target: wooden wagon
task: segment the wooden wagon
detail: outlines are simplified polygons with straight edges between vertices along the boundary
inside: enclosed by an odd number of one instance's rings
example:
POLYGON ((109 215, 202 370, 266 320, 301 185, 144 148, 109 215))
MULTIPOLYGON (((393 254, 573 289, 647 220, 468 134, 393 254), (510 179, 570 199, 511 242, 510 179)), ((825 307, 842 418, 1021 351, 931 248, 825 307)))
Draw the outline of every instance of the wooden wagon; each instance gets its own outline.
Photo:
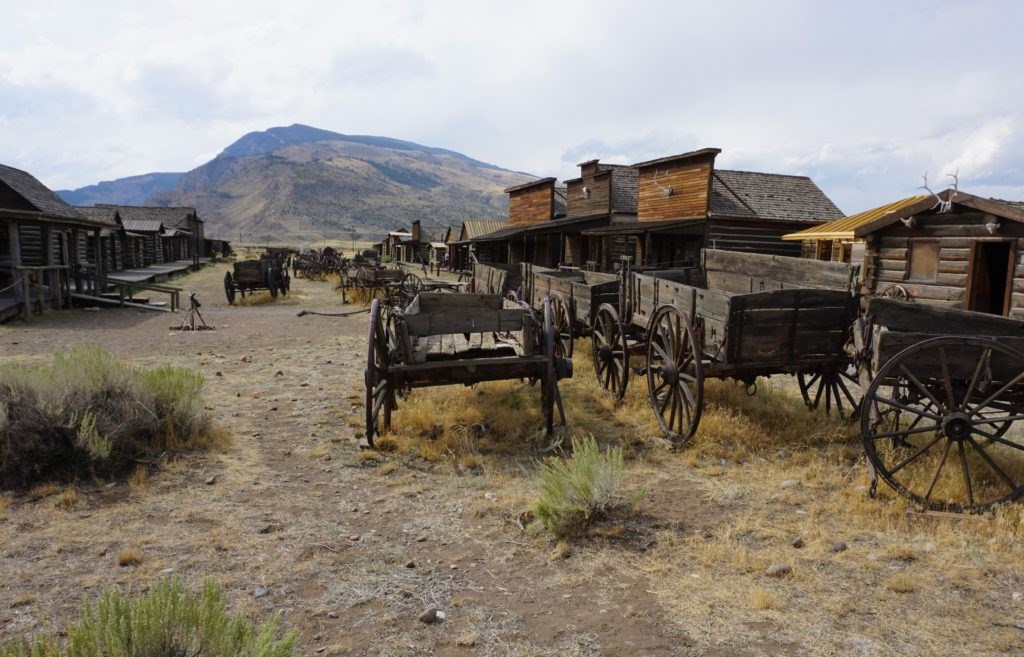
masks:
POLYGON ((995 315, 873 297, 854 328, 855 352, 865 390, 860 421, 861 437, 872 472, 872 495, 879 476, 902 495, 931 510, 979 512, 999 503, 1019 498, 1024 492, 1024 436, 1015 423, 1024 417, 1024 322, 995 315))
POLYGON ((520 264, 485 264, 475 260, 472 271, 471 291, 476 293, 491 294, 506 296, 511 292, 520 290, 522 282, 522 270, 520 264))
POLYGON ((619 295, 620 277, 614 274, 586 271, 574 268, 555 270, 523 263, 521 299, 533 307, 540 308, 544 298, 550 298, 555 320, 556 329, 563 353, 572 357, 575 338, 589 335, 595 321, 598 308, 605 303, 616 303, 619 295))
POLYGON ((275 255, 262 257, 257 260, 246 260, 233 263, 233 271, 225 272, 224 281, 225 294, 229 304, 233 304, 237 293, 244 299, 246 294, 251 294, 258 290, 268 290, 273 298, 277 297, 279 293, 286 295, 290 288, 290 278, 281 258, 275 255))
POLYGON ((816 408, 823 400, 828 411, 852 412, 858 403, 849 385, 851 359, 845 349, 858 308, 858 298, 852 293, 854 274, 847 265, 789 258, 705 250, 703 268, 635 273, 624 263, 618 303, 599 306, 592 331, 592 352, 599 383, 621 398, 629 385, 631 357, 642 355, 650 403, 666 436, 675 443, 693 436, 701 419, 704 378, 731 378, 753 386, 757 377, 784 374, 798 374, 806 403, 816 408), (841 289, 826 289, 833 284, 841 289))
POLYGON ((543 415, 547 432, 553 430, 555 406, 564 422, 557 382, 572 375, 572 360, 557 355, 553 317, 549 303, 539 313, 495 294, 469 294, 421 293, 404 309, 390 307, 378 300, 371 303, 367 360, 364 376, 365 388, 366 440, 372 445, 375 436, 389 429, 398 398, 415 388, 455 384, 471 385, 483 381, 522 379, 540 382, 543 415))

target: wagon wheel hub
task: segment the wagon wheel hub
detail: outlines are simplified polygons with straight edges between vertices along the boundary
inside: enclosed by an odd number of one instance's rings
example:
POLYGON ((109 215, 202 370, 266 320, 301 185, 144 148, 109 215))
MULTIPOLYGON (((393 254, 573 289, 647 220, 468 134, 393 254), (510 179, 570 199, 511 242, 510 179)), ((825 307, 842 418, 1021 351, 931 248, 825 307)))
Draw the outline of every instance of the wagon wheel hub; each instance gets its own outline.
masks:
POLYGON ((972 424, 968 416, 963 413, 952 413, 943 419, 942 428, 944 435, 948 438, 955 441, 962 441, 969 437, 971 433, 972 424))
POLYGON ((678 368, 673 364, 667 363, 661 366, 660 371, 662 381, 670 385, 678 384, 679 378, 678 368))
POLYGON ((599 356, 602 361, 606 363, 610 362, 613 358, 613 345, 605 343, 607 344, 601 344, 598 349, 599 356))

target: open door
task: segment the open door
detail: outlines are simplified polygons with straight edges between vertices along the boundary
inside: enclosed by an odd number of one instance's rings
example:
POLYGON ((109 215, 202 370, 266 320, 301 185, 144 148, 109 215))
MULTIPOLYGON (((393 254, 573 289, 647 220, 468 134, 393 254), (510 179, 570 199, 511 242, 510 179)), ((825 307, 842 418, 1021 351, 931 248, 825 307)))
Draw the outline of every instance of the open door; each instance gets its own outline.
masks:
POLYGON ((972 246, 966 298, 967 309, 976 311, 1005 316, 1008 311, 1013 280, 1015 253, 1013 241, 977 241, 972 246))

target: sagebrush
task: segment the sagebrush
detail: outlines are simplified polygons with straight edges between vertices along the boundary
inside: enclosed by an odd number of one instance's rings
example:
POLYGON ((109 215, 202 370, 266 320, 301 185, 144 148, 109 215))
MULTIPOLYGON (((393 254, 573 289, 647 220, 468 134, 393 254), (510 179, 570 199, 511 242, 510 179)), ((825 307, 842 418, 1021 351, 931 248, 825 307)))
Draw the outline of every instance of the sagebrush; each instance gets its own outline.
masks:
POLYGON ((568 537, 578 534, 591 522, 607 515, 609 511, 628 502, 622 491, 624 480, 624 465, 622 448, 614 447, 602 452, 593 436, 582 439, 573 439, 572 444, 573 453, 570 459, 549 458, 541 464, 539 475, 540 494, 534 508, 535 516, 544 527, 558 537, 568 537))
POLYGON ((289 657, 295 654, 296 635, 292 630, 279 637, 280 618, 276 616, 258 627, 241 616, 229 614, 218 584, 211 580, 206 581, 200 596, 188 592, 176 576, 159 582, 142 595, 127 595, 116 589, 106 591, 96 604, 86 604, 78 619, 63 632, 64 640, 51 635, 0 642, 0 656, 9 657, 289 657))
POLYGON ((0 487, 26 487, 40 481, 68 480, 91 472, 102 474, 130 464, 133 460, 180 449, 205 446, 210 438, 211 422, 202 397, 203 375, 188 368, 165 366, 147 369, 130 366, 95 345, 81 345, 67 352, 55 354, 51 363, 35 365, 0 364, 0 487))

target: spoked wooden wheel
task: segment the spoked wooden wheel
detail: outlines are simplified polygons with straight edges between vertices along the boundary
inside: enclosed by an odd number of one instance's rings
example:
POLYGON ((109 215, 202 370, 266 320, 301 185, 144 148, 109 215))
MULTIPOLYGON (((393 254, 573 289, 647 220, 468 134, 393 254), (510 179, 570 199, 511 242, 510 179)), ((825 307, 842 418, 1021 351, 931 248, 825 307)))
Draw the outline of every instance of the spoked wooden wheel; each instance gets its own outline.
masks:
POLYGON ((649 325, 646 342, 646 361, 647 379, 650 401, 662 430, 673 443, 678 444, 692 437, 698 427, 702 411, 703 397, 703 376, 701 346, 697 344, 689 317, 683 312, 672 306, 664 305, 656 311, 649 325))
POLYGON ((553 313, 549 298, 544 298, 543 303, 543 344, 545 359, 543 375, 541 380, 542 390, 542 408, 545 424, 546 433, 550 435, 554 428, 554 409, 557 392, 557 379, 555 366, 556 348, 557 343, 553 313))
POLYGON ((397 353, 397 340, 392 327, 391 328, 380 300, 374 299, 371 305, 367 359, 366 369, 364 370, 365 396, 366 436, 368 443, 373 447, 375 436, 383 433, 390 429, 392 411, 395 406, 395 391, 388 371, 397 353))
POLYGON ((1014 423, 1024 417, 1024 355, 994 340, 959 336, 929 339, 902 350, 881 368, 866 391, 861 419, 861 435, 867 457, 877 473, 899 493, 931 510, 978 512, 1000 502, 1016 499, 1024 493, 1024 437, 1014 423))
POLYGON ((268 290, 269 290, 271 297, 276 299, 278 295, 278 284, 277 276, 274 270, 269 270, 266 275, 265 283, 268 290))
POLYGON ((550 302, 556 335, 556 348, 559 348, 563 357, 571 357, 574 349, 573 330, 573 321, 569 302, 563 294, 557 292, 550 295, 550 302))
POLYGON ((410 272, 402 277, 399 288, 399 303, 403 309, 423 290, 423 281, 416 275, 410 272))
POLYGON ((236 290, 233 278, 231 272, 225 272, 224 285, 226 297, 230 305, 233 305, 235 300, 236 290))
POLYGON ((592 333, 592 349, 594 368, 599 383, 608 391, 621 400, 625 395, 629 379, 629 354, 626 334, 621 320, 615 307, 606 303, 599 307, 592 333))
POLYGON ((861 391, 857 378, 843 366, 827 367, 814 373, 798 373, 797 378, 801 394, 805 403, 809 409, 817 409, 823 405, 827 416, 835 414, 842 419, 855 419, 859 416, 860 402, 859 396, 861 391))

